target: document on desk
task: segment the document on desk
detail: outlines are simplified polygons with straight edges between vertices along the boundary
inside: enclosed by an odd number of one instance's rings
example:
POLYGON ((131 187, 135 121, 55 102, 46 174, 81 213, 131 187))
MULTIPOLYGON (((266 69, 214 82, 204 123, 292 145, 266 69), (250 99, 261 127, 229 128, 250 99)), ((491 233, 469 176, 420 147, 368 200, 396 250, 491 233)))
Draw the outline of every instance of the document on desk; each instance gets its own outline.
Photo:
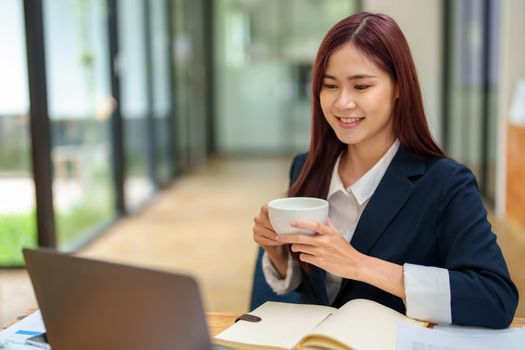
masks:
POLYGON ((0 349, 5 350, 34 350, 39 348, 25 344, 26 339, 28 338, 45 332, 45 328, 40 311, 38 310, 22 319, 18 322, 0 332, 0 349))
POLYGON ((477 328, 451 326, 443 327, 438 327, 434 329, 418 327, 399 322, 397 332, 397 350, 523 350, 525 342, 525 328, 511 328, 500 330, 477 328))

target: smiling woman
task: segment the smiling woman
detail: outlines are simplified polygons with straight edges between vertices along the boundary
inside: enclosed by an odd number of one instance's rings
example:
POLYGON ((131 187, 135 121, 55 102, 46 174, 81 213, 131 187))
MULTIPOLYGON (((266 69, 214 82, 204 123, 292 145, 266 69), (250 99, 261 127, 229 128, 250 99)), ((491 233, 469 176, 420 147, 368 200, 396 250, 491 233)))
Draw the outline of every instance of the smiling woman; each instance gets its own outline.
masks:
POLYGON ((395 21, 385 15, 362 12, 344 19, 331 28, 321 43, 312 71, 312 133, 309 152, 296 157, 291 165, 289 197, 305 196, 327 199, 330 205, 328 224, 295 220, 290 225, 316 231, 315 235, 277 235, 268 219, 267 207, 263 206, 255 221, 253 232, 254 239, 265 251, 262 261, 266 281, 277 294, 286 294, 296 289, 304 302, 340 307, 350 300, 360 298, 373 300, 417 319, 431 322, 502 328, 509 326, 516 310, 518 292, 508 273, 507 267, 487 217, 474 176, 468 168, 448 158, 432 138, 426 120, 416 71, 406 39, 395 21))

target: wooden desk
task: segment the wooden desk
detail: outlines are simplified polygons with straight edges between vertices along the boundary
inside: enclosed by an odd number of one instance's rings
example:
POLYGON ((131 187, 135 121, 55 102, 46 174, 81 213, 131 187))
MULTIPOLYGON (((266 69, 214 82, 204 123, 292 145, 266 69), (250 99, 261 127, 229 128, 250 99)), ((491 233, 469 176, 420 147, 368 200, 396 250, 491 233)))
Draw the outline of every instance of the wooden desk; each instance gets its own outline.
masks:
POLYGON ((525 318, 521 318, 515 317, 511 325, 509 326, 512 328, 525 328, 525 318))
POLYGON ((212 312, 208 312, 207 317, 208 325, 211 337, 213 337, 221 332, 230 326, 234 323, 236 318, 241 314, 237 313, 228 313, 212 312))

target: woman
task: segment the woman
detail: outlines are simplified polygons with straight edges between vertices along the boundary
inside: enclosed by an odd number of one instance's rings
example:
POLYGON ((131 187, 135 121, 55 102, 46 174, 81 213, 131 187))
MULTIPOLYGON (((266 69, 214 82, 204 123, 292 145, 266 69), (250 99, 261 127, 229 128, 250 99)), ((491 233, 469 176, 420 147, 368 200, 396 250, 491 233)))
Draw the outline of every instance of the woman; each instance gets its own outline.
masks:
POLYGON ((326 198, 330 204, 329 223, 325 224, 310 222, 293 222, 296 227, 313 229, 318 232, 315 236, 297 235, 278 236, 272 229, 265 205, 256 218, 253 233, 254 240, 264 249, 263 267, 266 280, 277 294, 285 294, 298 289, 304 303, 328 304, 338 307, 354 298, 364 298, 376 301, 414 318, 432 322, 503 328, 511 324, 517 304, 518 292, 510 278, 504 259, 486 216, 474 175, 464 166, 448 158, 432 138, 426 120, 416 72, 407 42, 399 27, 390 17, 381 14, 359 13, 339 21, 326 35, 320 46, 312 71, 312 135, 309 152, 294 159, 291 170, 292 185, 288 196, 308 196, 326 198))

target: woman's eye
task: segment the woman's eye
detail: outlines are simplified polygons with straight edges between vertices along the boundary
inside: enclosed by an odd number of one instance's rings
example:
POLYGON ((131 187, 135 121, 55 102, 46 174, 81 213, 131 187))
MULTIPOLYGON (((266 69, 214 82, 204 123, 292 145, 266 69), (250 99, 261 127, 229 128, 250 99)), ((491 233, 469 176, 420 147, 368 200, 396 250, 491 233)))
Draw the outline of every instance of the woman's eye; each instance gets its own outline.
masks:
POLYGON ((323 86, 327 89, 336 89, 337 87, 337 85, 333 84, 323 84, 323 86))
POLYGON ((353 87, 357 90, 364 90, 368 88, 370 86, 368 85, 356 85, 353 87))

